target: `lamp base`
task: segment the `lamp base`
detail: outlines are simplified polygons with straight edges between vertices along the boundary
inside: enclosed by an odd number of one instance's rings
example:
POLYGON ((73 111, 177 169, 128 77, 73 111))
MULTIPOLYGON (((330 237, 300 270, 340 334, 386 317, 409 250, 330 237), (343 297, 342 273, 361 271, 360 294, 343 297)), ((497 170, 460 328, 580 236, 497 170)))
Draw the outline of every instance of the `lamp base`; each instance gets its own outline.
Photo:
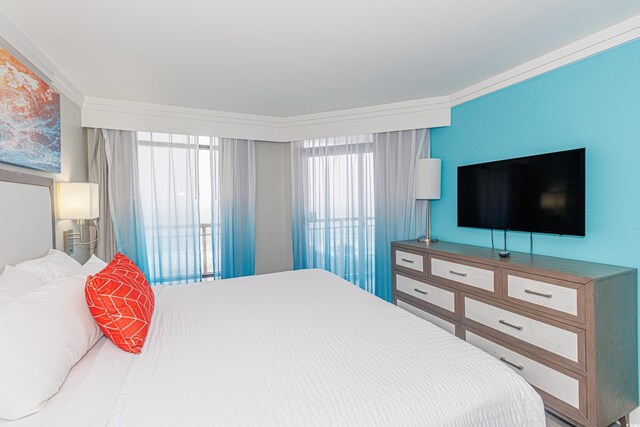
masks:
POLYGON ((428 243, 426 244, 438 242, 439 239, 432 236, 430 237, 425 236, 421 236, 417 238, 417 241, 423 243, 428 243))

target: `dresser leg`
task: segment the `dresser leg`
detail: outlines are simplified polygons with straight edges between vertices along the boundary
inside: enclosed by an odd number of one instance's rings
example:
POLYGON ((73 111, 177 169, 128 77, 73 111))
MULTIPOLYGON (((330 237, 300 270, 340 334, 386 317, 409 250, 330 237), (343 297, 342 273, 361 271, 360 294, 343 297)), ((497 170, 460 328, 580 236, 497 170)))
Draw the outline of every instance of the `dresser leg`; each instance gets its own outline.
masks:
POLYGON ((617 421, 620 423, 621 427, 628 427, 627 420, 627 418, 628 417, 624 416, 617 421))

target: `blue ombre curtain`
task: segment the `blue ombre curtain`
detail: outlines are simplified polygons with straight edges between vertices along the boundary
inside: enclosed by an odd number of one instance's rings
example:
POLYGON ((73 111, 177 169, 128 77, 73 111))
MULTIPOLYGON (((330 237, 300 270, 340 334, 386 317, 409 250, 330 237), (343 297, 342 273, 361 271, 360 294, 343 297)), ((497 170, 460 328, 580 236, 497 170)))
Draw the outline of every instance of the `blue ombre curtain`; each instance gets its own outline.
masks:
POLYGON ((246 140, 227 138, 218 138, 220 162, 220 197, 219 204, 220 208, 221 242, 221 278, 228 278, 253 275, 255 271, 255 214, 256 192, 255 157, 255 142, 251 140, 246 140))
POLYGON ((369 292, 375 292, 375 249, 373 134, 343 137, 325 138, 292 142, 291 148, 292 164, 292 228, 294 269, 319 268, 328 270, 350 281, 369 292))
POLYGON ((428 153, 430 133, 428 129, 409 130, 374 134, 373 152, 375 168, 375 273, 376 281, 375 294, 386 301, 392 301, 392 273, 391 242, 416 238, 416 223, 422 219, 422 214, 416 215, 415 184, 415 168, 417 159, 424 157, 428 153))
POLYGON ((199 147, 197 137, 184 135, 170 135, 171 141, 161 143, 137 140, 137 169, 139 178, 140 198, 144 220, 144 239, 146 243, 150 284, 170 284, 202 281, 201 265, 199 200, 199 147))
MULTIPOLYGON (((145 227, 140 198, 140 193, 138 169, 138 154, 135 136, 135 132, 101 129, 94 129, 94 150, 105 154, 107 171, 101 174, 99 181, 102 193, 106 187, 106 193, 101 195, 101 202, 108 204, 113 230, 113 236, 101 236, 105 240, 113 238, 115 240, 116 250, 122 253, 132 260, 146 275, 150 280, 150 273, 147 256, 145 233, 145 227)), ((105 226, 104 231, 109 232, 110 228, 105 226)), ((113 253, 111 249, 107 255, 111 257, 113 253)))
POLYGON ((321 268, 328 270, 352 282, 358 286, 386 300, 391 301, 391 264, 390 245, 392 241, 414 238, 416 229, 415 168, 416 160, 427 152, 429 133, 427 129, 296 141, 291 144, 292 184, 292 229, 294 269, 321 268))

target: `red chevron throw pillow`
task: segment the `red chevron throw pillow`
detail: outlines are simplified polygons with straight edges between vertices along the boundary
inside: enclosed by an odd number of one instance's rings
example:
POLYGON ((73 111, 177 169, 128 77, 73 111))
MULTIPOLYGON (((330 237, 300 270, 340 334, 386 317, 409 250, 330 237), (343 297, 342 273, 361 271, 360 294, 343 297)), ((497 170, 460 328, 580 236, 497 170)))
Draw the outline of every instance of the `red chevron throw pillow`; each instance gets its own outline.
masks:
POLYGON ((154 293, 141 270, 128 258, 119 252, 110 263, 101 271, 95 275, 88 277, 85 288, 85 296, 90 311, 103 333, 118 347, 128 352, 139 354, 144 344, 148 331, 154 308, 154 293))

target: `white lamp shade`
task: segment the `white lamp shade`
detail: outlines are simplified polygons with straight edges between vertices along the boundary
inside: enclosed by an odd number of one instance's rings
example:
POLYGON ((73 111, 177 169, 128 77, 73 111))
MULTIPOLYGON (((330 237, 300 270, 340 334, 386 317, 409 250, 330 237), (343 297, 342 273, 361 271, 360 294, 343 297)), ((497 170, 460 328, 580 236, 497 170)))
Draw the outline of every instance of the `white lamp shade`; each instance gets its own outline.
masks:
POLYGON ((85 220, 98 218, 99 214, 98 193, 98 184, 88 183, 59 183, 59 219, 80 219, 85 220))
POLYGON ((440 199, 441 195, 441 159, 425 158, 427 159, 418 159, 416 165, 416 199, 425 200, 429 200, 440 199))

